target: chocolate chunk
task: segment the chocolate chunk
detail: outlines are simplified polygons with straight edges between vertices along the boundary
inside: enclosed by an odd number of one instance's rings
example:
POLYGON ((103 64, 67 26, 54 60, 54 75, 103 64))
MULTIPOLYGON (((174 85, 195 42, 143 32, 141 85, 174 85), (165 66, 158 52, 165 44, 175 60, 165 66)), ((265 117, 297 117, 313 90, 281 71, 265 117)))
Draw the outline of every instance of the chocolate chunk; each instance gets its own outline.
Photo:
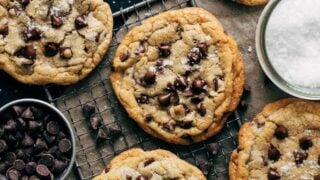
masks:
POLYGON ((184 96, 189 97, 193 96, 193 92, 191 87, 187 87, 184 91, 184 93, 183 91, 184 96))
POLYGON ((217 155, 218 153, 219 148, 219 144, 217 143, 211 143, 207 145, 209 150, 212 155, 217 155))
POLYGON ((5 152, 8 148, 8 146, 5 140, 0 139, 0 153, 1 153, 5 152))
POLYGON ((184 76, 178 76, 175 81, 174 84, 175 88, 179 90, 185 90, 188 85, 188 82, 186 77, 184 76))
POLYGON ((47 43, 45 46, 45 48, 44 52, 45 56, 50 57, 52 57, 56 55, 59 51, 59 49, 60 45, 56 43, 47 43))
POLYGON ((128 59, 130 55, 128 51, 126 51, 120 55, 120 60, 121 62, 125 62, 127 59, 128 61, 128 59))
POLYGON ((10 165, 13 165, 14 161, 15 163, 16 158, 16 154, 13 152, 7 152, 9 153, 5 153, 7 154, 3 157, 5 162, 10 165))
POLYGON ((276 170, 270 169, 268 172, 268 180, 279 180, 281 178, 280 175, 276 170))
POLYGON ((70 47, 60 47, 59 52, 61 58, 66 59, 70 59, 73 55, 73 53, 70 47))
POLYGON ((214 78, 213 81, 213 89, 214 91, 218 91, 219 87, 218 83, 218 79, 216 78, 214 78))
POLYGON ((49 170, 45 165, 41 164, 39 164, 38 166, 37 164, 36 171, 36 172, 39 176, 44 178, 49 176, 51 172, 49 170))
POLYGON ((41 31, 40 29, 36 27, 31 27, 33 28, 28 28, 23 31, 23 39, 26 41, 32 41, 41 39, 41 31))
POLYGON ((297 165, 302 164, 304 160, 306 160, 308 156, 308 153, 304 151, 295 151, 294 153, 293 151, 294 158, 297 165))
POLYGON ((104 128, 100 127, 97 134, 97 141, 100 142, 104 141, 109 139, 109 137, 108 137, 106 132, 104 128))
POLYGON ((20 1, 22 5, 22 6, 26 7, 30 2, 30 0, 22 0, 20 1))
POLYGON ((143 104, 148 104, 149 102, 149 97, 147 95, 143 94, 141 94, 140 97, 139 97, 136 99, 138 103, 143 104))
POLYGON ((7 170, 9 167, 9 165, 8 164, 4 162, 0 162, 0 172, 1 174, 5 174, 7 170))
POLYGON ((135 180, 149 180, 149 178, 147 176, 143 175, 139 175, 138 178, 137 176, 135 180))
POLYGON ((6 173, 6 177, 11 180, 19 180, 21 176, 21 174, 18 170, 11 168, 9 169, 8 169, 6 173))
POLYGON ((299 140, 299 144, 301 148, 301 149, 306 150, 308 150, 311 146, 312 148, 313 144, 312 140, 306 137, 304 137, 299 140))
POLYGON ((21 142, 24 147, 29 147, 34 145, 34 140, 27 134, 26 133, 22 141, 23 142, 21 142))
POLYGON ((151 85, 155 83, 156 79, 156 73, 154 71, 148 70, 145 74, 142 79, 145 84, 147 85, 151 85))
POLYGON ((314 176, 314 180, 320 180, 320 174, 314 176))
POLYGON ((82 107, 82 111, 83 115, 87 118, 91 117, 95 112, 95 106, 94 106, 91 104, 84 104, 82 107))
POLYGON ((170 55, 171 53, 171 47, 168 45, 160 45, 159 48, 159 55, 163 57, 166 57, 170 55))
POLYGON ((25 168, 25 164, 23 160, 19 159, 17 159, 13 164, 13 168, 19 171, 21 171, 25 168))
POLYGON ((34 146, 36 152, 40 152, 44 150, 47 150, 48 149, 48 145, 47 144, 43 139, 39 138, 38 139, 37 137, 36 142, 34 146))
POLYGON ((274 147, 272 144, 268 150, 268 155, 269 159, 274 161, 278 161, 281 155, 279 150, 275 147, 274 147))
POLYGON ((51 134, 52 135, 56 135, 60 132, 60 128, 58 122, 54 121, 49 121, 46 126, 46 128, 47 132, 51 134))
POLYGON ((40 160, 39 158, 38 164, 42 164, 45 165, 50 168, 51 167, 54 165, 54 157, 50 154, 42 154, 40 160))
POLYGON ((21 149, 17 149, 15 152, 17 159, 27 160, 27 158, 23 150, 21 149))
POLYGON ((197 44, 197 46, 199 49, 203 57, 204 55, 204 57, 207 56, 208 52, 208 47, 207 43, 203 42, 201 42, 197 44))
POLYGON ((29 121, 29 129, 31 133, 32 131, 32 133, 40 131, 42 128, 42 123, 35 121, 29 121))
POLYGON ((202 92, 201 94, 195 95, 191 98, 191 102, 195 104, 197 104, 204 100, 205 96, 204 92, 203 94, 202 92))
POLYGON ((209 173, 212 166, 212 164, 207 161, 203 160, 202 159, 199 163, 199 168, 206 177, 209 173))
POLYGON ((197 111, 201 116, 205 116, 207 112, 207 110, 204 104, 202 103, 201 102, 200 106, 197 111))
POLYGON ((17 124, 14 120, 10 119, 11 120, 8 120, 4 126, 4 129, 7 131, 11 132, 15 132, 17 129, 17 124))
POLYGON ((192 85, 192 89, 194 93, 198 94, 204 91, 204 88, 206 84, 206 82, 200 78, 196 78, 193 82, 192 85))
POLYGON ((17 122, 19 130, 23 130, 22 131, 26 130, 27 126, 27 124, 23 118, 17 118, 17 122))
POLYGON ((37 163, 30 161, 32 162, 28 162, 25 167, 25 170, 28 175, 32 175, 35 174, 37 165, 37 163))
POLYGON ((53 171, 55 174, 59 174, 63 172, 68 165, 68 163, 57 159, 56 160, 55 158, 53 167, 53 171))
POLYGON ((5 26, 0 26, 0 35, 3 35, 1 36, 6 37, 8 35, 9 29, 8 30, 8 25, 3 25, 5 26))
POLYGON ((277 126, 275 130, 274 135, 277 139, 282 140, 287 137, 288 137, 288 130, 282 125, 277 125, 277 126))
POLYGON ((148 160, 144 162, 144 167, 145 167, 153 163, 155 160, 154 158, 152 158, 148 159, 148 160))
POLYGON ((108 127, 107 130, 107 137, 108 135, 109 139, 112 139, 118 136, 122 133, 120 129, 121 128, 115 127, 108 127))
POLYGON ((76 17, 75 20, 74 24, 75 24, 76 29, 80 29, 85 27, 88 26, 87 21, 86 23, 85 19, 83 15, 80 15, 76 17))
POLYGON ((190 52, 187 54, 187 58, 189 59, 188 63, 191 65, 199 64, 201 60, 202 56, 200 51, 199 48, 192 48, 190 52))
POLYGON ((65 139, 60 140, 58 144, 58 147, 59 149, 62 153, 66 153, 70 151, 72 147, 71 142, 69 139, 63 138, 65 139))
POLYGON ((58 28, 62 26, 63 24, 63 22, 62 17, 51 15, 51 24, 53 28, 58 28))
POLYGON ((177 125, 182 128, 185 129, 190 129, 192 126, 193 125, 193 121, 180 121, 176 123, 178 124, 177 125))
POLYGON ((169 106, 171 103, 171 94, 169 93, 166 94, 158 95, 157 99, 160 105, 163 106, 169 106))
POLYGON ((91 117, 90 120, 90 127, 94 130, 96 130, 101 126, 102 122, 101 124, 101 119, 99 117, 93 116, 95 117, 91 117))

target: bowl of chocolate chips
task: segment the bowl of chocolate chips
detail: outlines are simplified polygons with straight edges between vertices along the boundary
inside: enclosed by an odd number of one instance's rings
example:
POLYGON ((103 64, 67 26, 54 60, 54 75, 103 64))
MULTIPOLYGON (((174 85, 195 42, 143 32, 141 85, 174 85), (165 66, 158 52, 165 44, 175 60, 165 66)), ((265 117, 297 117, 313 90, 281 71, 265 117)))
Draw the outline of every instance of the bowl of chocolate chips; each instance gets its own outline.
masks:
POLYGON ((43 101, 32 99, 22 99, 11 102, 0 108, 0 179, 20 179, 25 180, 50 179, 65 179, 71 170, 75 157, 75 141, 73 132, 70 123, 60 111, 53 106, 43 101))

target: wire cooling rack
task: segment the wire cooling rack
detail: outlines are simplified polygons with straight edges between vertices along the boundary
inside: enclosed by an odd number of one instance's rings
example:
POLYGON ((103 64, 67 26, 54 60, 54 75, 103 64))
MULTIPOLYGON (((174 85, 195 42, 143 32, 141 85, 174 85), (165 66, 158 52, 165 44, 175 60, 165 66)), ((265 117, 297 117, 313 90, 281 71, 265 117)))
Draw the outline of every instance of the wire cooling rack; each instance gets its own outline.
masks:
POLYGON ((130 119, 125 111, 118 101, 113 92, 109 80, 109 76, 111 72, 111 63, 114 52, 126 32, 133 27, 140 24, 145 19, 155 14, 168 10, 181 8, 189 6, 196 6, 195 0, 144 0, 126 8, 122 8, 118 11, 113 13, 115 25, 113 33, 113 39, 109 51, 102 62, 89 77, 77 84, 69 87, 53 86, 48 86, 44 87, 50 102, 57 106, 66 116, 72 123, 76 137, 76 167, 81 179, 89 179, 101 173, 106 166, 115 156, 124 151, 135 147, 139 147, 147 150, 151 150, 160 148, 169 150, 173 152, 183 159, 197 166, 205 161, 211 163, 208 175, 208 179, 228 179, 228 165, 230 153, 237 147, 237 135, 241 121, 239 114, 236 112, 229 118, 221 132, 214 137, 206 141, 188 146, 182 146, 169 144, 152 137, 144 132, 134 121, 130 119), (108 127, 113 127, 121 129, 122 133, 119 138, 100 143, 96 142, 94 133, 89 128, 81 112, 82 106, 89 103, 95 105, 96 109, 96 115, 103 119, 103 126, 108 127), (217 154, 213 155, 207 145, 212 143, 217 143, 219 147, 217 154))

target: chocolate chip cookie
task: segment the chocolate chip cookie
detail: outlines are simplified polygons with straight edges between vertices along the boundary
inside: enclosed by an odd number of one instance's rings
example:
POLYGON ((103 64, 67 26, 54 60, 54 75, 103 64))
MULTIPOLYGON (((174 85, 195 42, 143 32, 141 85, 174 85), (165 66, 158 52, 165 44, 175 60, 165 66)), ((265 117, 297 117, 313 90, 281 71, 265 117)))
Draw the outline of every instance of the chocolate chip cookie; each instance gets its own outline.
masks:
POLYGON ((107 50, 112 37, 113 18, 109 5, 101 0, 2 0, 0 3, 0 69, 2 69, 21 82, 28 84, 45 84, 52 83, 64 85, 75 83, 88 75, 97 65, 101 60, 107 50))
POLYGON ((239 135, 239 147, 232 154, 229 166, 229 174, 231 180, 251 179, 288 180, 296 179, 311 180, 319 180, 320 176, 320 103, 301 100, 292 98, 278 101, 267 105, 260 114, 258 114, 254 120, 243 125, 240 130, 239 135))
POLYGON ((246 5, 250 6, 263 5, 267 4, 269 1, 270 0, 232 0, 235 2, 246 5))
POLYGON ((184 161, 180 159, 175 155, 168 151, 159 149, 152 151, 144 151, 141 149, 132 149, 122 153, 113 159, 110 164, 106 167, 105 171, 98 176, 93 179, 96 180, 106 180, 108 179, 113 180, 128 179, 137 180, 160 179, 174 179, 197 180, 204 180, 206 179, 199 169, 184 161))
POLYGON ((154 136, 171 143, 186 144, 202 141, 218 133, 223 126, 229 114, 235 110, 243 91, 244 75, 243 63, 235 41, 230 36, 226 35, 220 22, 210 13, 200 8, 187 8, 165 12, 148 19, 140 26, 134 28, 125 36, 117 50, 113 63, 113 72, 111 76, 112 85, 118 98, 129 114, 145 131, 154 136))

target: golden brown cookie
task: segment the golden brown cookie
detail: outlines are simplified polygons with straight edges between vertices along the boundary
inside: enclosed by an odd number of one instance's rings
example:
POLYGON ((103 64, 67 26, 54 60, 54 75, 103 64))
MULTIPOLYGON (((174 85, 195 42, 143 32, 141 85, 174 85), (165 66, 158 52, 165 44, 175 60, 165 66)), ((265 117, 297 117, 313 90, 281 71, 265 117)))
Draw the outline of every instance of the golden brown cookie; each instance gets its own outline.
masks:
POLYGON ((251 6, 264 5, 268 3, 270 1, 268 0, 232 0, 235 2, 246 5, 251 6))
POLYGON ((200 8, 187 8, 165 12, 144 21, 142 25, 134 28, 125 36, 117 50, 113 63, 113 72, 111 76, 112 85, 116 95, 131 117, 148 133, 165 141, 178 144, 189 144, 202 141, 218 133, 221 129, 230 113, 234 111, 243 92, 244 76, 243 62, 235 42, 230 36, 226 35, 220 22, 210 13, 200 8))
POLYGON ((320 103, 290 98, 292 99, 284 99, 267 105, 260 114, 259 113, 253 121, 244 124, 241 128, 239 134, 239 146, 231 155, 229 166, 229 174, 231 180, 261 179, 262 180, 267 179, 274 180, 278 179, 285 180, 299 179, 312 180, 320 177, 320 103))
POLYGON ((110 164, 106 167, 105 171, 98 176, 93 179, 96 180, 115 180, 130 179, 135 180, 156 179, 168 179, 201 180, 205 180, 206 178, 199 169, 184 161, 180 159, 175 155, 168 151, 159 149, 151 151, 144 151, 141 149, 132 149, 122 153, 113 159, 110 164))
POLYGON ((52 83, 64 85, 75 83, 88 75, 97 65, 102 59, 107 50, 112 37, 113 19, 109 5, 101 0, 11 0, 2 0, 0 3, 0 69, 2 69, 21 82, 28 84, 45 84, 52 83))

